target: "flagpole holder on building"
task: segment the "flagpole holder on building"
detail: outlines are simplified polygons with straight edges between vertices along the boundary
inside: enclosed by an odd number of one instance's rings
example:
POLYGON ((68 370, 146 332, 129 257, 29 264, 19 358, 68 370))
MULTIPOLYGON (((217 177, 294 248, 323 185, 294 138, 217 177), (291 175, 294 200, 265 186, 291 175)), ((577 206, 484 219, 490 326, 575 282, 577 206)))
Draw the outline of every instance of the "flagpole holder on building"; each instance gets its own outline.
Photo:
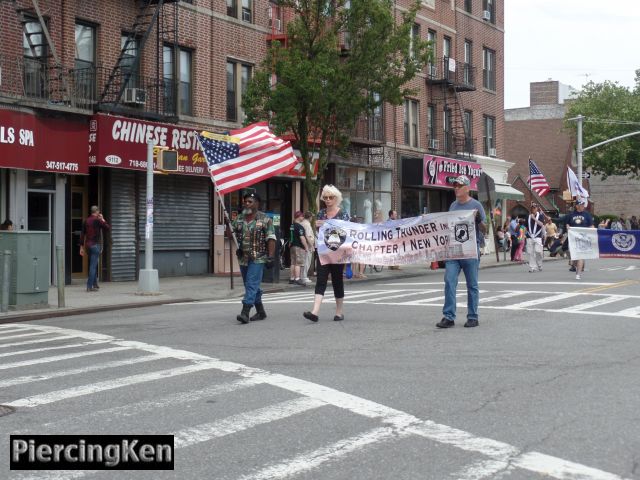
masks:
POLYGON ((153 189, 153 183, 154 165, 153 156, 154 144, 150 142, 147 145, 147 169, 146 202, 145 248, 145 268, 139 270, 138 290, 137 295, 160 295, 158 270, 153 268, 153 212, 154 208, 153 189))

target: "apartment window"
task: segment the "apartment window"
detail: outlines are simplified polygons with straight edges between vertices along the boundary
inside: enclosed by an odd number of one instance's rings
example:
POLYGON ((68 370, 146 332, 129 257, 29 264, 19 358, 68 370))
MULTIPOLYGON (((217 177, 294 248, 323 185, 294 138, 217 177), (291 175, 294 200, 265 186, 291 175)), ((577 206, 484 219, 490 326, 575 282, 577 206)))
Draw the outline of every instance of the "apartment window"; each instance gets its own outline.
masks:
POLYGON ((414 147, 419 147, 418 136, 418 123, 419 103, 415 100, 405 99, 404 110, 404 144, 414 147))
POLYGON ((465 0, 464 3, 464 8, 466 12, 471 13, 472 13, 472 0, 465 0))
POLYGON ((495 91, 496 89, 495 51, 484 47, 483 52, 483 87, 490 90, 495 91))
POLYGON ((495 23, 495 7, 494 0, 483 0, 483 10, 487 12, 489 12, 489 17, 488 21, 492 22, 490 23, 495 23))
POLYGON ((464 129, 465 147, 464 151, 470 153, 474 153, 473 142, 473 116, 471 111, 466 110, 463 117, 464 119, 464 129))
POLYGON ((77 97, 81 99, 92 100, 96 100, 95 63, 96 41, 96 30, 94 26, 80 23, 76 23, 75 28, 75 53, 74 86, 77 97))
POLYGON ((443 111, 443 134, 445 144, 444 147, 444 151, 449 152, 454 152, 455 148, 453 136, 452 131, 452 113, 449 108, 445 107, 443 111))
POLYGON ((427 129, 428 147, 431 149, 438 150, 439 148, 436 132, 436 106, 431 104, 427 106, 427 129))
MULTIPOLYGON (((450 37, 445 36, 443 39, 443 67, 444 71, 443 73, 446 79, 450 79, 454 76, 454 72, 450 71, 450 66, 451 48, 452 42, 450 37)), ((456 68, 452 66, 452 68, 456 68)))
POLYGON ((244 120, 244 113, 241 108, 241 103, 242 95, 246 92, 247 86, 252 74, 252 66, 232 61, 227 61, 227 121, 240 122, 244 120))
POLYGON ((126 87, 137 87, 139 84, 139 73, 140 63, 134 72, 134 65, 139 49, 139 40, 136 38, 131 38, 126 34, 121 34, 121 41, 122 57, 120 64, 122 73, 122 81, 126 81, 126 87))
POLYGON ((163 77, 165 112, 188 115, 192 114, 192 51, 170 45, 163 46, 163 77), (176 63, 176 56, 178 60, 176 63))
POLYGON ((23 31, 24 80, 25 92, 27 96, 44 97, 47 90, 47 66, 46 59, 48 52, 46 41, 40 22, 34 19, 24 22, 23 31))
POLYGON ((495 155, 495 118, 490 116, 484 116, 483 121, 484 121, 483 152, 485 156, 495 155))
MULTIPOLYGON (((434 60, 437 58, 437 36, 434 30, 429 29, 427 33, 427 40, 430 44, 430 48, 433 53, 434 60)), ((429 63, 427 65, 427 75, 432 78, 437 78, 437 64, 429 63)))
POLYGON ((415 45, 419 42, 420 38, 420 24, 415 24, 412 26, 411 33, 409 49, 409 57, 414 60, 416 59, 415 45))
POLYGON ((226 0, 227 8, 227 14, 228 16, 240 19, 245 22, 252 23, 252 0, 241 0, 239 3, 238 0, 226 0))
POLYGON ((380 101, 381 98, 379 93, 374 92, 372 95, 372 100, 376 106, 373 109, 369 118, 369 139, 383 141, 383 123, 382 125, 383 115, 382 117, 383 109, 382 104, 380 101))
POLYGON ((472 65, 472 42, 469 40, 465 40, 464 45, 464 66, 463 79, 465 84, 469 85, 473 85, 473 79, 472 72, 473 72, 472 65))

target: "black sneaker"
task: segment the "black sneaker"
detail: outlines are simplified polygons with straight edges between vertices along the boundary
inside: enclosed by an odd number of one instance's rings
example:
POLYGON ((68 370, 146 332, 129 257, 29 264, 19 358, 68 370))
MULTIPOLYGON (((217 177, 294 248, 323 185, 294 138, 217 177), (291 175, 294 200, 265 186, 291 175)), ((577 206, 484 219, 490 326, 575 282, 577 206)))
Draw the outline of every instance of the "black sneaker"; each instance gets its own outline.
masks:
POLYGON ((464 325, 464 327, 470 328, 471 327, 476 327, 480 324, 479 323, 477 319, 468 319, 464 325))
POLYGON ((449 328, 454 327, 455 323, 453 320, 445 319, 447 318, 442 318, 441 321, 436 324, 436 327, 441 328, 449 328))
POLYGON ((571 266, 569 269, 570 272, 574 272, 576 271, 576 267, 575 266, 571 266))

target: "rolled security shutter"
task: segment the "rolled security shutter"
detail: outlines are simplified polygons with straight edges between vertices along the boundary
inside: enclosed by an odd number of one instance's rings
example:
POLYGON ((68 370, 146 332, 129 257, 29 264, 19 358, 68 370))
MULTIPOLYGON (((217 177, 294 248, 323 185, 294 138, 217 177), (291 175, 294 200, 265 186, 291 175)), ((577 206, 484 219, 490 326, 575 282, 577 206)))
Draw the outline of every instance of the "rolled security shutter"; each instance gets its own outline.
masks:
POLYGON ((136 279, 136 252, 135 183, 135 173, 130 171, 115 169, 111 169, 111 216, 110 221, 111 227, 111 281, 130 281, 136 279))
MULTIPOLYGON (((201 177, 178 175, 154 176, 154 251, 169 250, 210 250, 210 223, 210 179, 201 177)), ((146 184, 143 180, 140 184, 140 192, 138 210, 140 220, 138 233, 141 241, 139 249, 144 250, 144 246, 146 215, 146 184)))

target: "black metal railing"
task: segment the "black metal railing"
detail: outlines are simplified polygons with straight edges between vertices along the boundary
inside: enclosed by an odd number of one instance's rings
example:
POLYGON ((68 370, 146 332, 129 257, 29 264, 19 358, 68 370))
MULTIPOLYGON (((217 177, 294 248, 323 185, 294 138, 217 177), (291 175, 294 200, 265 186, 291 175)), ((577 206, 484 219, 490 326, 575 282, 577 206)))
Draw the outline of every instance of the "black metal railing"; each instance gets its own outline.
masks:
POLYGON ((476 67, 466 63, 458 62, 449 57, 445 57, 437 61, 427 64, 427 80, 431 82, 445 82, 454 86, 459 90, 475 90, 475 78, 476 67))
POLYGON ((476 139, 462 135, 457 135, 447 132, 441 132, 441 133, 428 137, 426 148, 431 154, 448 155, 470 155, 475 153, 476 145, 476 139))
POLYGON ((384 132, 383 117, 380 115, 374 115, 376 116, 362 117, 357 120, 355 127, 352 132, 351 137, 353 141, 382 142, 384 141, 384 132))

